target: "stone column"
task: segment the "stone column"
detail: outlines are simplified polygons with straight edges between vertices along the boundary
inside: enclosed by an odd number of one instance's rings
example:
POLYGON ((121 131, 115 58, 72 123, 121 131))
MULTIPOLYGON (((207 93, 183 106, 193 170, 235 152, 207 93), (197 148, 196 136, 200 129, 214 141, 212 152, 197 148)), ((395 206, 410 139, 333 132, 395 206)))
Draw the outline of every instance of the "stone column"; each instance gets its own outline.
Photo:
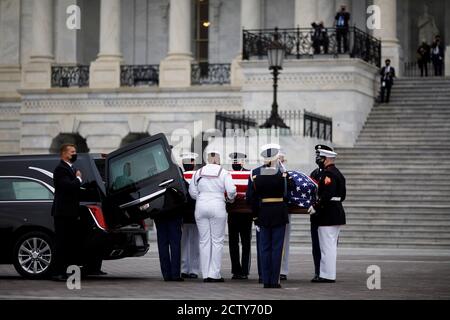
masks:
POLYGON ((335 0, 318 0, 317 3, 317 20, 319 21, 323 21, 326 28, 334 27, 334 19, 336 11, 335 8, 335 0))
POLYGON ((34 0, 33 3, 32 26, 32 48, 29 62, 24 66, 22 76, 22 87, 27 88, 36 88, 45 89, 51 87, 51 65, 54 61, 53 54, 53 0, 34 0))
POLYGON ((160 66, 159 87, 189 87, 191 84, 191 65, 192 61, 191 40, 192 25, 191 12, 191 0, 170 0, 169 15, 169 48, 167 57, 161 61, 160 66))
POLYGON ((306 28, 311 28, 311 23, 317 21, 317 4, 318 6, 317 0, 295 0, 295 27, 306 28))
POLYGON ((242 49, 243 43, 242 30, 247 29, 261 29, 261 21, 260 10, 261 0, 241 0, 241 13, 240 15, 241 19, 240 42, 240 52, 238 56, 232 61, 231 66, 231 86, 241 86, 243 82, 244 78, 243 77, 242 68, 240 64, 242 60, 242 49))
POLYGON ((377 30, 376 28, 374 31, 374 36, 381 39, 382 43, 382 65, 385 59, 391 59, 391 64, 396 70, 397 76, 401 75, 402 70, 400 65, 401 47, 399 43, 397 36, 397 0, 374 0, 374 5, 380 6, 381 14, 380 16, 381 20, 381 28, 377 30))
POLYGON ((444 74, 446 77, 450 77, 450 45, 447 45, 445 49, 444 66, 445 67, 444 74))
POLYGON ((0 28, 1 32, 0 51, 0 97, 17 97, 19 96, 16 90, 20 87, 21 83, 20 56, 20 28, 21 2, 13 0, 4 0, 0 2, 0 28))
POLYGON ((120 0, 101 0, 100 11, 100 45, 98 57, 90 66, 90 82, 89 86, 92 88, 116 88, 120 87, 120 65, 122 60, 122 56, 120 48, 120 0))

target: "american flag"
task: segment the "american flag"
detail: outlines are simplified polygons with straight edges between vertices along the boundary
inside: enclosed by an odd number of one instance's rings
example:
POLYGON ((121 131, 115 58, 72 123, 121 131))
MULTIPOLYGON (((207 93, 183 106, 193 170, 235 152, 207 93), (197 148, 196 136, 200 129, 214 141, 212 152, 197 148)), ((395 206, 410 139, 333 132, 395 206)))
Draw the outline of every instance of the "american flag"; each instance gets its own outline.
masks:
MULTIPOLYGON (((290 201, 289 199, 289 204, 303 208, 308 208, 316 201, 317 193, 317 185, 311 178, 304 174, 300 172, 294 171, 288 171, 289 175, 293 178, 295 185, 295 189, 289 191, 290 201)), ((245 199, 245 194, 247 189, 248 179, 250 175, 251 171, 230 171, 232 177, 237 189, 237 195, 236 199, 245 199)), ((188 171, 183 174, 185 178, 189 183, 192 178, 194 171, 188 171)))
MULTIPOLYGON (((247 191, 248 180, 251 171, 228 171, 231 173, 234 184, 236 185, 237 193, 236 199, 245 199, 246 189, 247 191)), ((189 184, 195 171, 187 171, 185 172, 184 173, 184 177, 187 181, 189 184)))
POLYGON ((313 205, 316 200, 317 196, 317 184, 308 176, 300 172, 294 171, 287 171, 292 178, 295 184, 295 188, 289 191, 289 204, 297 206, 303 208, 308 208, 313 205))

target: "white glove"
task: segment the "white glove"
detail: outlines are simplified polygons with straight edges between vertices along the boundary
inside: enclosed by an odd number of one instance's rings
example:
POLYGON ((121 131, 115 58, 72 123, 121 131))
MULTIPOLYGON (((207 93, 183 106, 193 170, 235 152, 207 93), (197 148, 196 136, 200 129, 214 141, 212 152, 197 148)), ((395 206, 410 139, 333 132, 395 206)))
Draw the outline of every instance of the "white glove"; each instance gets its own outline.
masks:
POLYGON ((258 226, 256 226, 256 231, 259 232, 260 232, 260 227, 258 226))
POLYGON ((311 215, 315 214, 316 212, 316 211, 313 206, 311 206, 309 207, 307 212, 311 215))

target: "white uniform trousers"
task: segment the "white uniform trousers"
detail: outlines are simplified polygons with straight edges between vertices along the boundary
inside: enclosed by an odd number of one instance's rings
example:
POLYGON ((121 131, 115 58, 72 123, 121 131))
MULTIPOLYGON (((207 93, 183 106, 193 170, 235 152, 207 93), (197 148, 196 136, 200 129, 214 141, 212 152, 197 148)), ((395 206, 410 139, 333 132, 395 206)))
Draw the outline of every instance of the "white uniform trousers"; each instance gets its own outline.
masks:
POLYGON ((224 243, 227 214, 224 201, 215 199, 198 199, 196 203, 195 217, 199 234, 200 263, 201 267, 202 275, 204 279, 208 278, 219 279, 221 278, 221 267, 222 255, 224 243))
POLYGON ((318 229, 319 240, 321 253, 320 270, 320 277, 331 280, 336 280, 336 270, 337 250, 337 246, 340 229, 340 226, 320 226, 318 229))
POLYGON ((184 223, 182 229, 181 250, 181 273, 190 274, 194 274, 198 275, 200 270, 199 269, 199 235, 197 226, 193 223, 184 223))
POLYGON ((289 253, 290 243, 291 223, 291 216, 290 214, 288 215, 289 219, 289 224, 286 225, 286 229, 285 233, 282 258, 281 269, 280 274, 284 275, 288 275, 289 271, 289 266, 288 268, 289 260, 289 253))

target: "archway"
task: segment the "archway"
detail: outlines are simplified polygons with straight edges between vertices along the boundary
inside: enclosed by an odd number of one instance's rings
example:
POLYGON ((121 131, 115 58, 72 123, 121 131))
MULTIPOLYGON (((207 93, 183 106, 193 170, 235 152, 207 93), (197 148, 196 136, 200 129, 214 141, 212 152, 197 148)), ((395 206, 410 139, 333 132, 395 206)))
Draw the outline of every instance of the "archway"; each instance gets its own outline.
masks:
POLYGON ((61 145, 65 143, 71 143, 75 145, 77 149, 77 152, 82 153, 88 153, 89 149, 87 145, 86 139, 77 133, 60 133, 53 139, 49 150, 50 153, 55 154, 59 153, 61 145))
POLYGON ((146 132, 133 132, 135 133, 130 133, 122 139, 120 146, 121 147, 122 147, 129 144, 144 138, 149 137, 150 137, 150 134, 146 132))

